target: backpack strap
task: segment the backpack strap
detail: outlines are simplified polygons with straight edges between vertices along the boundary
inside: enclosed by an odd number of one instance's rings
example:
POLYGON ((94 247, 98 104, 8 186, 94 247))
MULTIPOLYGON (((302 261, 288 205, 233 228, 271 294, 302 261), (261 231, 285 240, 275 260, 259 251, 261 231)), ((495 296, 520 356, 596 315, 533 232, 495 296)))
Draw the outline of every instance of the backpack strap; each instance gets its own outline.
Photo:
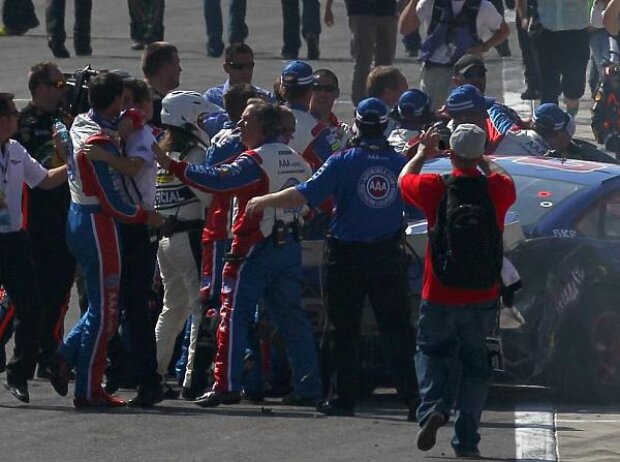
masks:
POLYGON ((472 35, 475 39, 477 43, 480 41, 478 34, 477 27, 477 19, 482 0, 466 0, 466 1, 462 9, 458 16, 464 15, 469 28, 472 35))
POLYGON ((434 0, 433 4, 433 8, 431 20, 428 27, 427 36, 430 36, 434 31, 441 20, 444 20, 444 10, 447 8, 453 9, 452 8, 450 0, 447 1, 443 0, 434 0))

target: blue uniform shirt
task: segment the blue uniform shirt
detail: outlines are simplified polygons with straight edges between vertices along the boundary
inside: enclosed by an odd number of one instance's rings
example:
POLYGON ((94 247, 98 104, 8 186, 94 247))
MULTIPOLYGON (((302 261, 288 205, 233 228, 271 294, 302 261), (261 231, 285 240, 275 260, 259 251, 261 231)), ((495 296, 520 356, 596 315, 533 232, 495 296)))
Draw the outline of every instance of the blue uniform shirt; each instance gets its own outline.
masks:
POLYGON ((334 197, 335 205, 334 215, 330 226, 331 235, 339 240, 369 242, 392 236, 403 226, 403 213, 404 205, 397 184, 398 177, 407 160, 404 156, 400 156, 383 140, 367 140, 362 141, 361 145, 332 155, 327 160, 308 181, 297 186, 297 190, 302 193, 311 206, 317 206, 330 196, 334 197))
MULTIPOLYGON (((230 87, 228 79, 224 84, 207 89, 204 93, 203 96, 206 100, 219 106, 224 108, 224 102, 223 97, 230 87)), ((274 102, 274 98, 271 92, 257 86, 252 85, 253 88, 259 96, 267 101, 272 103, 274 102)))

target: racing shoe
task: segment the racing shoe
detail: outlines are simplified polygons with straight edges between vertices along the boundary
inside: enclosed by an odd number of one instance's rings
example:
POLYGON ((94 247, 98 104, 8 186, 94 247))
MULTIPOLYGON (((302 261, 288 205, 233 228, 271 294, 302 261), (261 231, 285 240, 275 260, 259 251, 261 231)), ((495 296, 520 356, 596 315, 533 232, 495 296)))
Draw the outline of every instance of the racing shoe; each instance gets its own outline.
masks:
POLYGON ((100 395, 91 399, 84 397, 74 397, 73 401, 75 408, 114 408, 125 407, 128 403, 117 396, 109 395, 102 390, 100 395))
POLYGON ((238 404, 241 400, 241 396, 239 392, 232 391, 220 392, 213 391, 209 391, 195 400, 194 403, 201 407, 216 407, 221 404, 226 405, 238 404))
POLYGON ((55 391, 61 396, 66 396, 68 392, 68 388, 71 372, 71 367, 60 353, 55 353, 52 358, 49 365, 50 373, 50 382, 55 391))
POLYGON ((444 425, 446 419, 441 412, 432 412, 422 426, 417 436, 417 448, 422 451, 427 451, 434 447, 436 440, 436 435, 439 428, 444 425))
POLYGON ((22 384, 18 384, 14 383, 7 377, 7 379, 4 384, 5 389, 18 400, 24 403, 29 403, 29 395, 28 386, 26 382, 22 384))
POLYGON ((458 449, 454 448, 454 451, 457 458, 474 459, 479 459, 481 455, 478 449, 458 449))

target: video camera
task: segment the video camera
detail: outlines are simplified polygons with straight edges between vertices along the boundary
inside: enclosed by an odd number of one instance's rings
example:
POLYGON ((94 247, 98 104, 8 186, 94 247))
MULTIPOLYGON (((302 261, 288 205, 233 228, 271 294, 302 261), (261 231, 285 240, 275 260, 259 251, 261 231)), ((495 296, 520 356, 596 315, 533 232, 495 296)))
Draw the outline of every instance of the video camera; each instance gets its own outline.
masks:
POLYGON ((69 114, 74 117, 78 114, 86 112, 90 109, 88 101, 88 84, 92 78, 99 74, 102 71, 94 69, 88 64, 86 67, 73 73, 65 73, 64 76, 67 83, 67 90, 65 106, 66 109, 69 114))

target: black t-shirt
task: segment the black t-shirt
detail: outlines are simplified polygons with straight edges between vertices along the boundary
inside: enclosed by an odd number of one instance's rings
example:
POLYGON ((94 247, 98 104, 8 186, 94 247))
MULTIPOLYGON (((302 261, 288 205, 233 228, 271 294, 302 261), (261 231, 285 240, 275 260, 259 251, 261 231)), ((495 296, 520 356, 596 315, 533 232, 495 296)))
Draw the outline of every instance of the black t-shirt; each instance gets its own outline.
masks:
MULTIPOLYGON (((51 190, 46 190, 36 187, 28 190, 24 210, 24 214, 28 223, 28 229, 32 237, 37 237, 55 239, 64 239, 68 210, 70 202, 69 185, 65 183, 51 190)), ((59 113, 45 113, 36 109, 30 104, 19 113, 18 132, 14 138, 23 145, 32 157, 47 169, 58 167, 65 163, 61 160, 56 153, 52 137, 52 126, 55 119, 59 117, 59 113)))
POLYGON ((397 9, 397 4, 396 0, 345 0, 348 15, 365 15, 388 16, 395 16, 397 9))
POLYGON ((152 87, 149 87, 151 93, 153 108, 153 117, 148 123, 155 127, 162 128, 161 115, 162 103, 162 99, 166 96, 161 94, 152 87))

